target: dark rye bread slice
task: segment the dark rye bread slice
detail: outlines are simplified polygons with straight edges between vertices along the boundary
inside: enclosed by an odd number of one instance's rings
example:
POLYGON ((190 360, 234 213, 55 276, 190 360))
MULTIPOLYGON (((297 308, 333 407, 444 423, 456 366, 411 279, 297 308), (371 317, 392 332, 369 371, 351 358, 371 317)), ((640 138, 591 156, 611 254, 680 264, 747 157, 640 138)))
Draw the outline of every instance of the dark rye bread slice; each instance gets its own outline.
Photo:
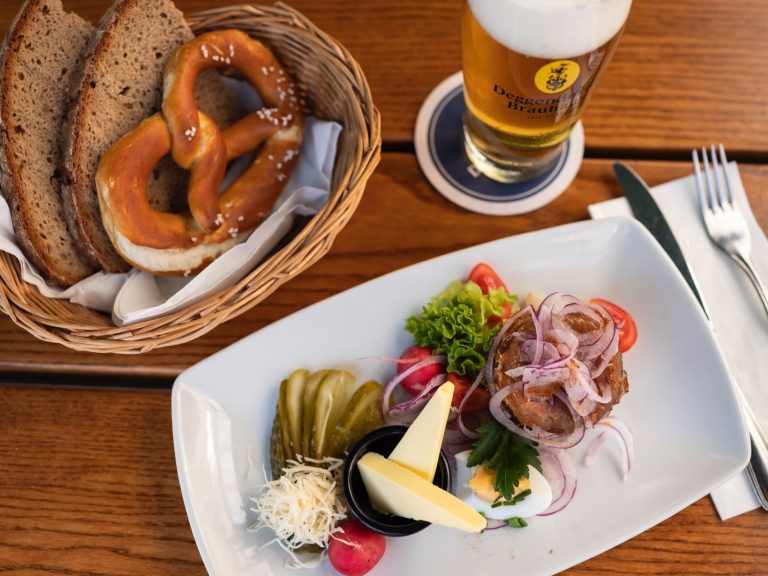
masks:
POLYGON ((67 229, 61 205, 59 172, 60 136, 68 105, 68 88, 77 69, 82 66, 81 58, 93 31, 91 24, 71 13, 65 13, 59 0, 28 0, 17 15, 4 41, 0 58, 0 184, 10 207, 17 242, 29 259, 49 283, 68 286, 90 275, 94 270, 81 253, 67 229))
MULTIPOLYGON (((162 77, 165 63, 174 49, 193 38, 193 34, 179 11, 170 0, 118 0, 103 17, 89 47, 85 65, 77 88, 76 99, 70 112, 68 129, 64 139, 65 179, 63 198, 67 219, 73 234, 86 249, 93 263, 108 272, 126 271, 130 266, 117 254, 104 228, 94 178, 99 158, 119 138, 137 126, 143 119, 160 110, 162 99, 162 77)), ((165 211, 178 209, 186 189, 186 174, 167 157, 155 169, 150 179, 149 196, 150 203, 156 210, 165 211)), ((222 127, 229 125, 237 115, 237 110, 216 72, 212 70, 200 77, 196 91, 200 108, 209 114, 222 127)))

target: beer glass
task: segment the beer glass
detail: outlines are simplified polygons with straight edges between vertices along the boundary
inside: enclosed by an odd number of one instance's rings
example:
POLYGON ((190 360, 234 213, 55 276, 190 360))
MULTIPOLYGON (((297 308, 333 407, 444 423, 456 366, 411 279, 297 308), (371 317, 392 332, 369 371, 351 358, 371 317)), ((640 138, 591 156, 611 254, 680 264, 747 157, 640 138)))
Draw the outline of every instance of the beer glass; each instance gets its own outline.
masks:
POLYGON ((501 182, 518 182, 532 179, 544 173, 554 164, 616 47, 631 5, 631 0, 462 0, 462 41, 465 111, 464 123, 465 149, 473 165, 488 177, 501 182))

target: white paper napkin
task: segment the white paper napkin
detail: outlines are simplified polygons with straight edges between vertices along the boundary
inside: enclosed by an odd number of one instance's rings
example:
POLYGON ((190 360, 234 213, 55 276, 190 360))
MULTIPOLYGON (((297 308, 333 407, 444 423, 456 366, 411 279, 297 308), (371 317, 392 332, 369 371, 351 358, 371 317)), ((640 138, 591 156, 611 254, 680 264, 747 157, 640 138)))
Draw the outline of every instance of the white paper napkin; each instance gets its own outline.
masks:
MULTIPOLYGON (((764 430, 768 430, 768 384, 764 381, 768 370, 768 319, 752 286, 740 268, 710 241, 701 219, 693 175, 652 188, 651 192, 668 222, 698 283, 702 295, 710 310, 713 329, 732 375, 743 391, 764 430)), ((714 491, 711 495, 722 521, 760 506, 744 471, 714 491)), ((728 170, 734 185, 733 192, 745 215, 752 235, 752 253, 758 274, 768 281, 768 240, 754 218, 746 198, 737 165, 730 162, 728 170)), ((601 218, 620 215, 633 216, 624 197, 589 206, 591 218, 601 218)))
MULTIPOLYGON (((234 247, 193 278, 163 277, 133 270, 125 274, 107 274, 99 272, 66 289, 48 285, 16 244, 9 208, 4 198, 0 196, 0 250, 12 254, 20 261, 23 280, 36 286, 48 298, 62 298, 104 312, 111 312, 115 325, 122 326, 174 312, 238 282, 276 245, 291 228, 295 216, 316 214, 329 199, 331 179, 341 127, 338 123, 306 117, 303 142, 298 163, 276 203, 272 212, 245 242, 234 247)), ((260 107, 257 95, 243 83, 229 84, 244 110, 251 110, 260 107)), ((234 166, 228 173, 223 186, 235 178, 239 166, 234 166)))

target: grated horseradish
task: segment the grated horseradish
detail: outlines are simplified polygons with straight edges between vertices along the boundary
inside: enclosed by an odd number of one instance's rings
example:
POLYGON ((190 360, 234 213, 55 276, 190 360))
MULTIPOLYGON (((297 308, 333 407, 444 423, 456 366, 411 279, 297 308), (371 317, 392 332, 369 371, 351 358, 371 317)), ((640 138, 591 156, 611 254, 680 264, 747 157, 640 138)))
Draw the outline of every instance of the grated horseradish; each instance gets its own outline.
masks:
POLYGON ((251 509, 259 514, 259 520, 248 529, 255 530, 264 527, 272 529, 275 533, 278 544, 290 553, 304 545, 315 545, 326 548, 331 536, 342 530, 338 526, 339 522, 344 519, 346 510, 339 497, 338 471, 344 462, 339 458, 326 457, 320 460, 299 457, 298 461, 288 460, 280 478, 266 482, 258 487, 259 492, 250 499, 256 505, 251 509))

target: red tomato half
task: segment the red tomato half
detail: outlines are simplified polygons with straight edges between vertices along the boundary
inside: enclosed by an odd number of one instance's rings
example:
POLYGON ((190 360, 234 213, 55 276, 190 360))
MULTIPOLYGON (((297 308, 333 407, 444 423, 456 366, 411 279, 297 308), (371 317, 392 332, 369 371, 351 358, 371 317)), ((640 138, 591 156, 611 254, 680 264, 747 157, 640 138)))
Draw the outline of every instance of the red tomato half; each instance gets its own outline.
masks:
MULTIPOLYGON (((468 399, 463 409, 463 412, 470 413, 481 411, 487 408, 490 400, 490 394, 485 388, 477 387, 468 399)), ((447 373, 447 380, 453 383, 455 388, 452 403, 453 407, 458 408, 473 383, 466 377, 451 373, 447 373)))
POLYGON ((593 299, 589 301, 600 306, 601 306, 609 313, 616 323, 619 329, 619 350, 623 353, 630 349, 637 340, 637 329, 635 321, 629 313, 617 305, 609 301, 601 299, 593 299))
MULTIPOLYGON (((496 272, 487 264, 481 262, 476 265, 470 273, 468 280, 476 283, 481 289, 484 294, 488 294, 490 289, 504 288, 508 292, 505 285, 496 272)), ((488 324, 492 326, 497 324, 510 316, 512 312, 512 306, 506 302, 502 307, 504 311, 501 316, 491 316, 488 320, 488 324)))
POLYGON ((476 265, 469 274, 468 280, 472 281, 479 285, 483 293, 487 294, 490 289, 506 288, 503 282, 495 271, 487 264, 481 262, 476 265))

